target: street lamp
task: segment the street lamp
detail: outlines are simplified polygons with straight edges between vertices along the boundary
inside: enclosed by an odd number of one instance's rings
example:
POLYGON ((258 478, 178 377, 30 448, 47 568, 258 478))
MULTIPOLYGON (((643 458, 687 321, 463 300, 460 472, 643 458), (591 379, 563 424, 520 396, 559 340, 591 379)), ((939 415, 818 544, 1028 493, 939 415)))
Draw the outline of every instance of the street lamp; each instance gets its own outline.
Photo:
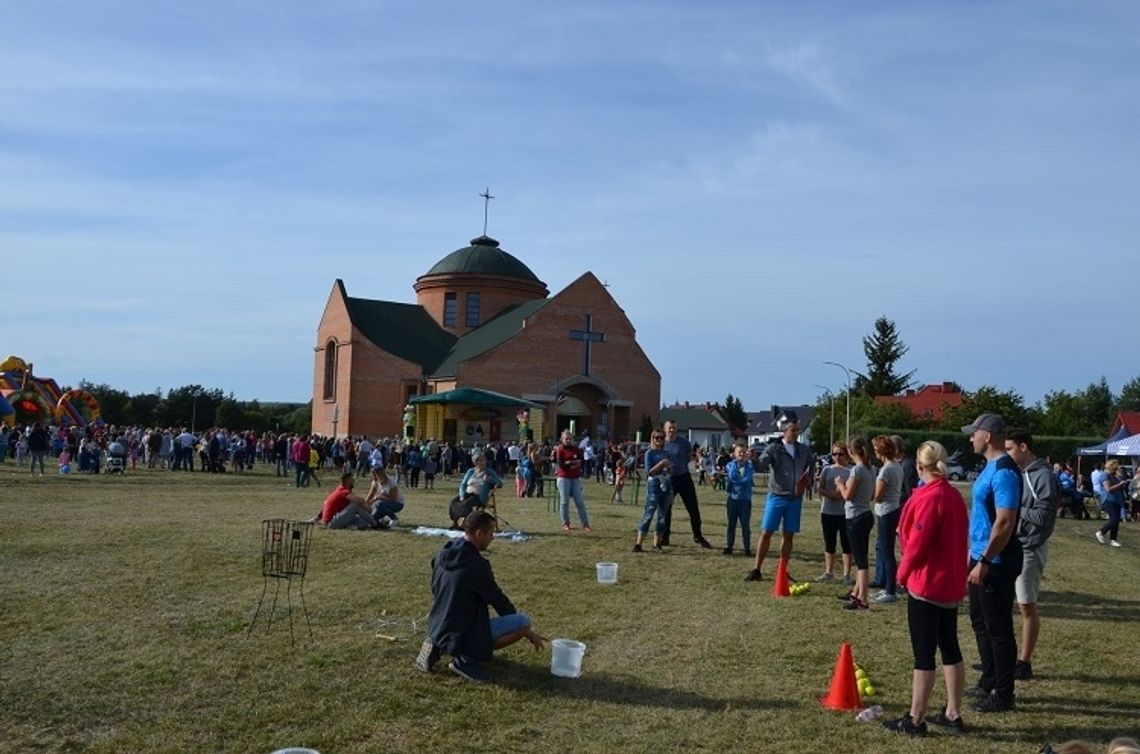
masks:
POLYGON ((835 366, 843 370, 846 376, 847 382, 846 416, 845 435, 845 440, 850 437, 850 413, 851 383, 851 371, 846 367, 836 362, 826 360, 823 364, 835 366))
POLYGON ((191 434, 195 433, 196 419, 196 406, 197 400, 201 393, 201 391, 197 389, 192 391, 192 411, 191 434))
POLYGON ((828 387, 822 385, 816 384, 815 387, 823 389, 826 393, 829 399, 830 405, 830 416, 829 439, 829 451, 834 445, 834 396, 828 387))

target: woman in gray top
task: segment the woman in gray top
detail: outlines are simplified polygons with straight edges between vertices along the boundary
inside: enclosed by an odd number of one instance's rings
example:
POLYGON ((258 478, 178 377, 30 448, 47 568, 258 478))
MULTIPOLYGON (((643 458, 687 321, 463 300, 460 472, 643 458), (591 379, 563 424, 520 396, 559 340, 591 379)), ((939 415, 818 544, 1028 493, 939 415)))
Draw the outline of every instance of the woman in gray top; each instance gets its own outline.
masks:
POLYGON ((895 552, 895 540, 901 512, 900 504, 903 481, 903 470, 896 457, 896 448, 892 438, 881 434, 872 440, 875 455, 882 464, 876 479, 874 495, 874 512, 877 528, 875 583, 882 588, 871 601, 878 603, 896 602, 896 580, 897 560, 895 552))
POLYGON ((844 585, 850 587, 854 584, 851 574, 851 550, 846 529, 845 503, 838 491, 835 482, 839 479, 846 479, 849 474, 847 450, 843 443, 837 442, 831 450, 832 463, 822 469, 817 485, 821 501, 821 523, 825 547, 824 560, 824 571, 815 581, 822 582, 834 580, 834 568, 837 538, 842 550, 844 585))
POLYGON ((846 527, 856 569, 855 586, 844 598, 843 608, 847 610, 868 610, 868 556, 870 532, 874 524, 871 502, 874 491, 875 479, 868 465, 868 451, 866 441, 860 436, 852 436, 847 443, 848 452, 855 464, 846 480, 836 480, 836 486, 845 503, 846 527))

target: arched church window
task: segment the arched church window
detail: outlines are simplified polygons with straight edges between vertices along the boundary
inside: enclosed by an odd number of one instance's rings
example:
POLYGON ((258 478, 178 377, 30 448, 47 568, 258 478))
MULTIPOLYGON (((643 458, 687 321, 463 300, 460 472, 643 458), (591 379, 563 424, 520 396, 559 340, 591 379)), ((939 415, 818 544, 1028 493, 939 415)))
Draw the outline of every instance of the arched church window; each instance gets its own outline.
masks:
POLYGON ((322 392, 324 400, 334 400, 336 396, 337 364, 337 344, 335 340, 330 339, 325 345, 323 391, 322 392))

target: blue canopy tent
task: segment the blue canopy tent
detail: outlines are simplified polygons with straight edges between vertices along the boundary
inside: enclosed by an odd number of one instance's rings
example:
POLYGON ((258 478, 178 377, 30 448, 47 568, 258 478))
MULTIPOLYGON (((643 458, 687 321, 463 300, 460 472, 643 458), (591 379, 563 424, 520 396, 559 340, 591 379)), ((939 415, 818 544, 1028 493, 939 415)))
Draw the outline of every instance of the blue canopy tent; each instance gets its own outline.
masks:
POLYGON ((1140 434, 1136 434, 1117 440, 1108 443, 1106 449, 1106 455, 1113 456, 1140 456, 1140 434))
MULTIPOLYGON (((1111 443, 1126 440, 1129 436, 1128 430, 1122 426, 1114 435, 1104 442, 1094 446, 1083 448, 1079 448, 1075 451, 1075 455, 1080 456, 1101 456, 1114 455, 1108 451, 1111 443)), ((1136 447, 1140 447, 1139 443, 1136 447)))

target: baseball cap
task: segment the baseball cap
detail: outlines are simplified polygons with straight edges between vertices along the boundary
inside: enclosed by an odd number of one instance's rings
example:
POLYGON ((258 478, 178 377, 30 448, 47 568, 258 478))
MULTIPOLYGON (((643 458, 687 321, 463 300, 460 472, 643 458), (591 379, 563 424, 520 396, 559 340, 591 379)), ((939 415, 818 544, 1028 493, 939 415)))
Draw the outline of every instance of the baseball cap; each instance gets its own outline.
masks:
POLYGON ((991 413, 983 413, 976 418, 974 422, 961 428, 963 433, 969 435, 977 431, 985 431, 998 434, 1005 434, 1007 430, 1006 424, 1003 418, 999 415, 991 413))

